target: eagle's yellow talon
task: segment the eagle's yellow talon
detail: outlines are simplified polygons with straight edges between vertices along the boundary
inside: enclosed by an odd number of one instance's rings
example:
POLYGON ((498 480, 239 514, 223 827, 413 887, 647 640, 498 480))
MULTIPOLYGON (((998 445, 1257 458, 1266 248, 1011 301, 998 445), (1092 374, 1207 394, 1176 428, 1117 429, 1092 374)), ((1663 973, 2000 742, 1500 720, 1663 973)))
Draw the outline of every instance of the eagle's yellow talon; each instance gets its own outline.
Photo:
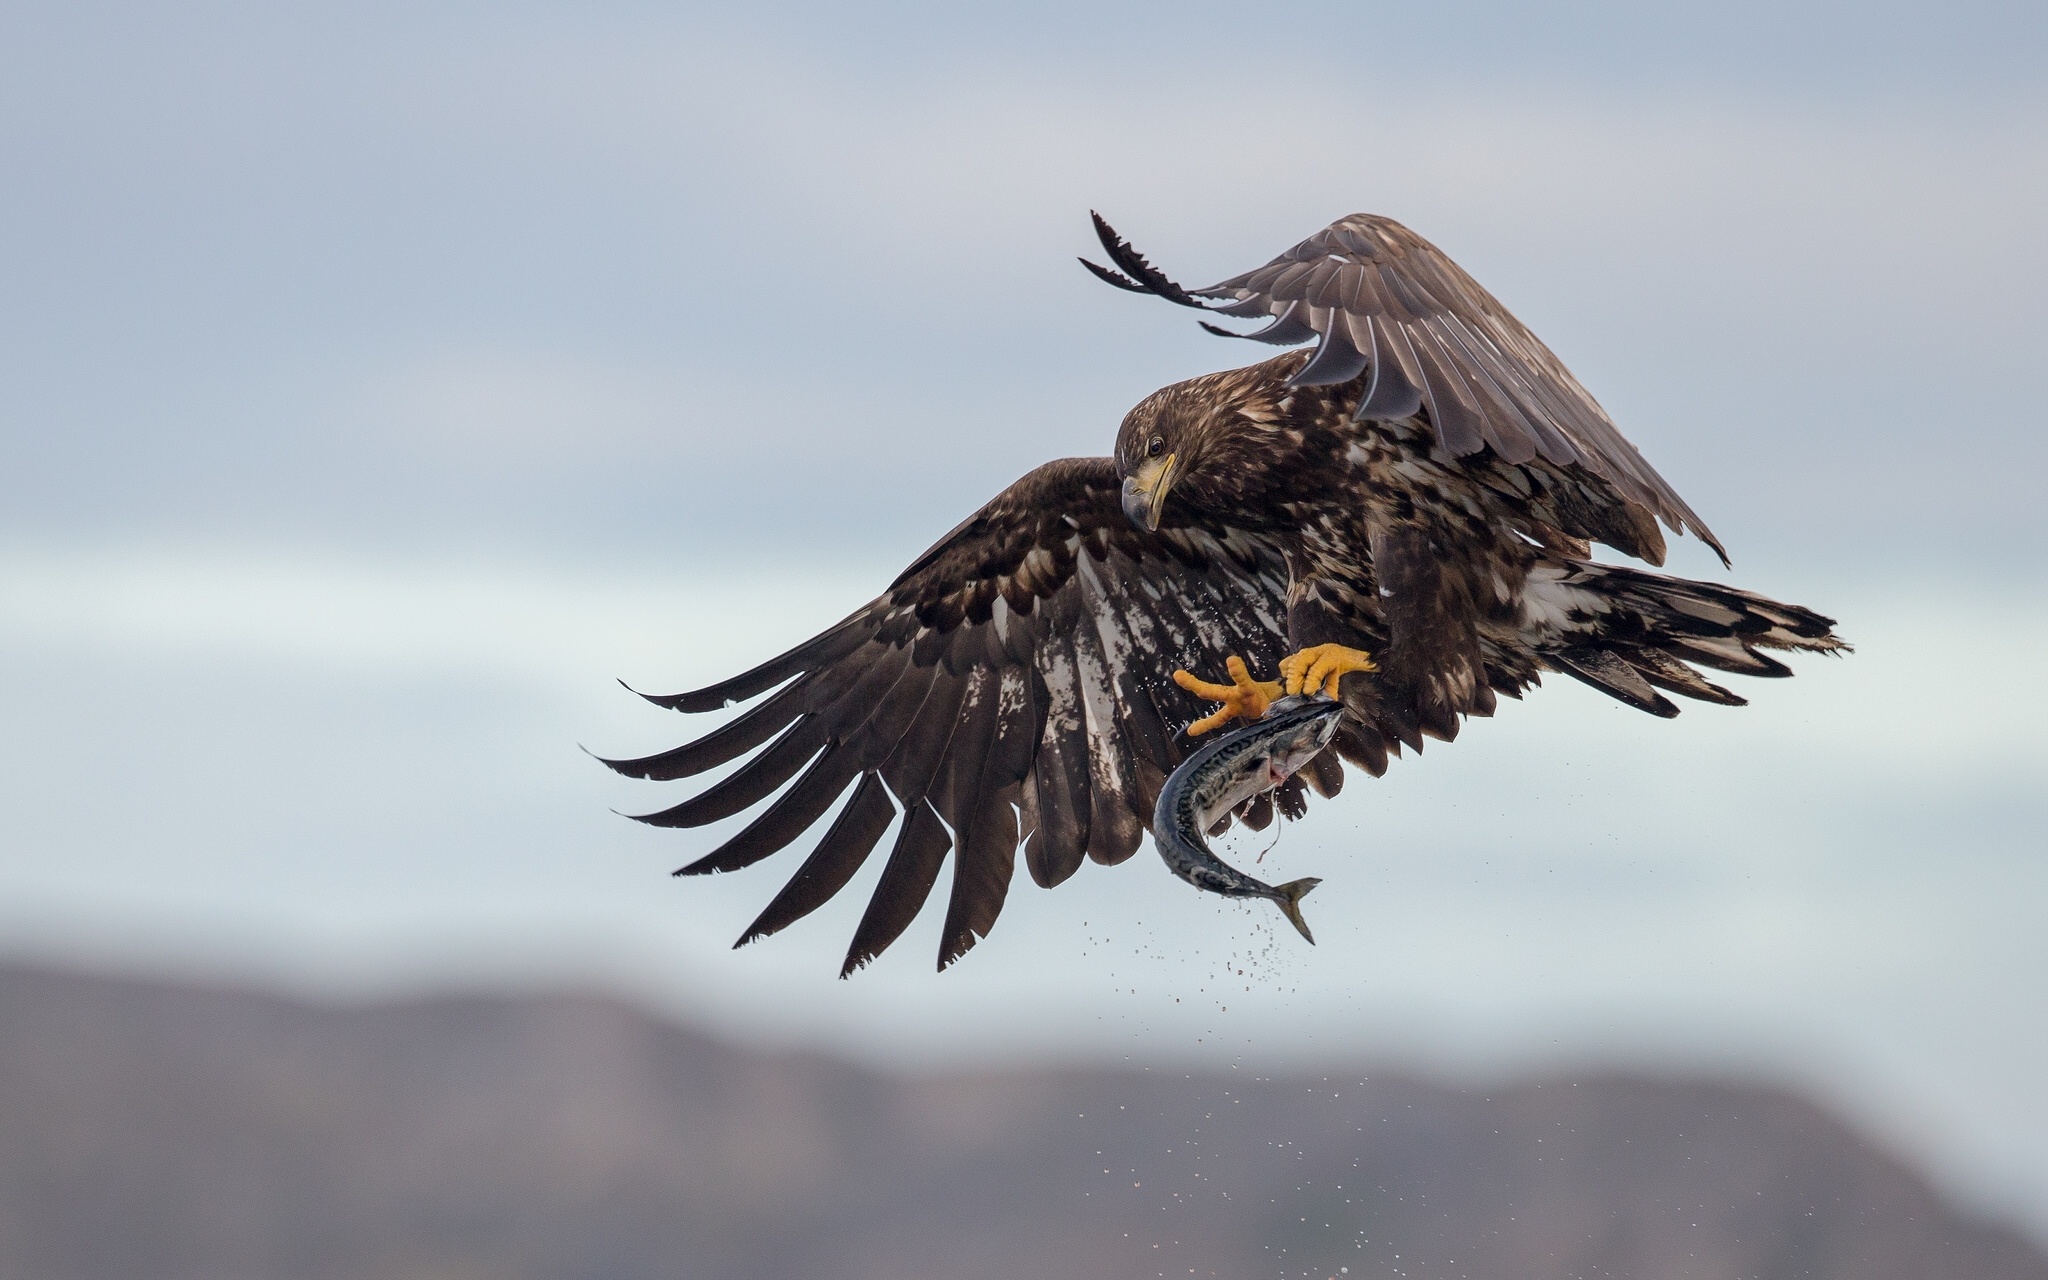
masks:
POLYGON ((1221 703, 1217 711, 1188 725, 1186 732, 1194 737, 1221 727, 1238 718, 1255 720, 1264 716, 1271 702, 1283 696, 1322 692, 1336 698, 1342 675, 1355 671, 1377 670, 1366 652, 1338 645, 1321 645, 1305 649, 1281 660, 1279 681, 1260 681, 1253 679, 1243 659, 1233 655, 1225 661, 1231 684, 1208 682, 1182 669, 1172 673, 1176 684, 1200 698, 1221 703))
POLYGON ((1331 697, 1338 696, 1342 675, 1356 671, 1371 672, 1377 669, 1366 652, 1335 644, 1325 644, 1304 649, 1282 660, 1280 668, 1288 695, 1324 693, 1331 697))
POLYGON ((1232 683, 1227 685, 1205 681, 1184 670, 1174 671, 1173 678, 1178 685, 1200 698, 1222 704, 1216 712, 1190 724, 1185 731, 1191 736, 1203 734, 1239 718, 1255 720, 1264 715, 1271 701, 1282 696, 1282 685, 1278 681, 1254 681, 1243 659, 1233 655, 1226 659, 1226 668, 1232 683))

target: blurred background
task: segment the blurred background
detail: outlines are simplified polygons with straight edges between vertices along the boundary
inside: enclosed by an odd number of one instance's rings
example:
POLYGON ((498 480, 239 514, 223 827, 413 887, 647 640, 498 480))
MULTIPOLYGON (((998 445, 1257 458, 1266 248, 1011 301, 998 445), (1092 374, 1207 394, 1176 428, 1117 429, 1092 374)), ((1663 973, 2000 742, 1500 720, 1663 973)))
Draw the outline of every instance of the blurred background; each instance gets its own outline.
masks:
MULTIPOLYGON (((464 991, 533 998, 597 992, 756 1055, 823 1055, 867 1079, 983 1078, 989 1071, 1316 1078, 1383 1070, 1465 1097, 1543 1081, 1701 1080, 1801 1097, 1923 1179, 1941 1205, 2048 1243, 2048 574, 2038 552, 2048 314, 2048 17, 2038 5, 0 5, 0 949, 16 1018, 117 992, 271 992, 309 1017, 464 991), (1397 216, 1456 257, 1556 350, 1725 541, 1736 569, 1689 543, 1677 572, 1729 581, 1834 615, 1859 651, 1671 723, 1635 714, 1563 678, 1289 827, 1265 865, 1323 881, 1311 951, 1265 909, 1196 895, 1146 853, 1055 892, 1020 884, 993 935, 941 976, 936 911, 850 981, 834 978, 877 865, 820 913, 735 953, 732 941, 793 869, 797 851, 744 874, 676 882, 733 824, 695 833, 640 828, 610 811, 645 812, 683 791, 613 777, 578 747, 629 756, 674 745, 707 728, 631 696, 696 687, 805 638, 873 595, 936 536, 1040 460, 1104 452, 1131 404, 1160 385, 1265 353, 1200 333, 1186 312, 1107 289, 1074 264, 1098 208, 1171 275, 1201 285, 1263 260, 1353 210, 1397 216)), ((55 1129, 30 1167, 79 1169, 55 1129)), ((54 1115, 17 1067, 18 1114, 54 1115)), ((146 1035, 91 1054, 152 1060, 146 1035)))

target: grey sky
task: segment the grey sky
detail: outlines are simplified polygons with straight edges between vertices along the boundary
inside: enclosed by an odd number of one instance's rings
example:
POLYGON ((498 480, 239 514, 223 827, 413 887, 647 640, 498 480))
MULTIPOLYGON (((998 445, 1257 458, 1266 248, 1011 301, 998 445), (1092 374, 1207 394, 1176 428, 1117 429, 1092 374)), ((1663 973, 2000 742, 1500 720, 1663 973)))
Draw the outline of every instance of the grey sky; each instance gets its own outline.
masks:
POLYGON ((1761 5, 1564 7, 1532 20, 1518 6, 1035 8, 1031 16, 750 8, 742 19, 646 7, 11 6, 0 19, 0 691, 1 943, 17 953, 230 971, 343 992, 475 977, 618 982, 730 1028, 916 1061, 1018 1051, 1263 1061, 1370 1052, 1462 1072, 1620 1060, 1779 1073, 1827 1093, 1970 1193, 2048 1227, 2048 1023, 2041 1010, 2045 705, 2032 676, 2047 609, 2036 547, 2044 439, 2035 387, 2048 286, 2048 45, 2039 8, 1761 5), (609 778, 573 749, 654 750, 695 729, 620 692, 711 680, 840 616, 981 500, 1045 457, 1104 451, 1124 410, 1158 385, 1263 354, 1201 334, 1182 311, 1108 291, 1077 268, 1093 206, 1189 283, 1233 274, 1353 208, 1393 214, 1444 246, 1551 343, 1732 548, 1732 576, 1694 547, 1673 563, 1834 612, 1862 652, 1664 725, 1558 683, 1287 831, 1272 859, 1320 874, 1312 954, 1257 915, 1193 896, 1146 854, 1048 894, 1020 886, 995 934, 953 973, 930 975, 931 920, 851 984, 830 980, 857 907, 845 902, 763 946, 727 952, 780 871, 676 885, 662 874, 717 838, 637 829, 605 812, 658 807, 671 792, 609 778))
POLYGON ((1364 20, 1060 16, 973 26, 932 13, 857 22, 789 11, 749 26, 625 10, 593 16, 497 10, 101 10, 91 19, 22 15, 5 47, 8 269, 5 520, 18 529, 158 528, 347 541, 364 536, 635 554, 743 524, 787 550, 876 506, 850 474, 898 484, 908 458, 928 479, 862 526, 897 555, 1047 453, 1102 451, 1124 407, 1160 383, 1246 357, 1170 312, 1106 293, 1071 264, 1099 205, 1175 271, 1197 279, 1227 275, 1354 206, 1396 213, 1444 244, 1545 334, 1746 558, 1779 549, 1850 558, 1913 508, 1921 553, 2010 554, 2043 449, 2025 393, 2044 304, 2042 103, 2016 70, 2040 25, 1998 34, 1993 17, 1816 19, 1779 7, 1646 21, 1619 5, 1535 23, 1486 10, 1364 20), (768 450, 789 505, 765 522, 752 485, 688 485, 678 469, 740 478, 768 450))

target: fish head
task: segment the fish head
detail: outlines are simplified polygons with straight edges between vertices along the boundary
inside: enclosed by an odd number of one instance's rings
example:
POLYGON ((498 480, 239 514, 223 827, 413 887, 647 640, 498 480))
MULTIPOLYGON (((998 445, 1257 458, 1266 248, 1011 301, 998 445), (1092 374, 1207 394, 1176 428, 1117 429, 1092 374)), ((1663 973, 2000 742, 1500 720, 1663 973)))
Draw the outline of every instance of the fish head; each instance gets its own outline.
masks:
POLYGON ((1268 711, 1266 721, 1272 723, 1274 732, 1266 741, 1265 769, 1269 788, 1285 781, 1327 747, 1337 732, 1343 713, 1342 704, 1334 699, 1298 695, 1277 700, 1268 711))
POLYGON ((1265 716, 1210 743, 1176 771, 1191 770, 1200 777, 1193 785, 1199 797, 1197 815, 1203 830, 1257 796, 1283 784, 1327 746, 1337 731, 1343 712, 1340 702, 1326 697, 1297 696, 1275 700, 1265 716))

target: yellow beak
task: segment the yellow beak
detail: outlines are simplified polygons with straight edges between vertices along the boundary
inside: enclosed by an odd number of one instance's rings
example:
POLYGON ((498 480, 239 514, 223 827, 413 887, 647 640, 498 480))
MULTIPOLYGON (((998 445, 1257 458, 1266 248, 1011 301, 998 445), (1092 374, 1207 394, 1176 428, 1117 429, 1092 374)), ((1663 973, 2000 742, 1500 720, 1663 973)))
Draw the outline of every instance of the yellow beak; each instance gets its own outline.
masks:
POLYGON ((1178 454, 1167 454, 1162 460, 1149 460, 1123 482, 1121 500, 1124 512, 1133 525, 1148 532, 1157 531, 1164 503, 1172 483, 1178 454))

